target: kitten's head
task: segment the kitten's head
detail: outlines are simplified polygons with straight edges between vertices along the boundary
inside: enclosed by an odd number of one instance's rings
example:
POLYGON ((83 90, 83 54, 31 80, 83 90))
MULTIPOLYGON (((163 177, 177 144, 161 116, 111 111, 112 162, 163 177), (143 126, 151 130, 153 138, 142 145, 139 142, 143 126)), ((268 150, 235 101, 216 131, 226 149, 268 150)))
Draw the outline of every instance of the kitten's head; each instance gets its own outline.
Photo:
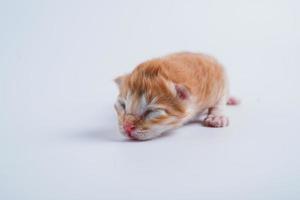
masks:
POLYGON ((115 104, 115 108, 117 112, 120 132, 131 139, 140 140, 147 140, 158 136, 162 133, 166 131, 181 125, 188 114, 187 109, 187 105, 190 100, 189 90, 185 87, 172 82, 165 76, 159 73, 160 69, 153 67, 147 68, 139 67, 130 74, 118 77, 115 81, 119 88, 120 93, 115 104))

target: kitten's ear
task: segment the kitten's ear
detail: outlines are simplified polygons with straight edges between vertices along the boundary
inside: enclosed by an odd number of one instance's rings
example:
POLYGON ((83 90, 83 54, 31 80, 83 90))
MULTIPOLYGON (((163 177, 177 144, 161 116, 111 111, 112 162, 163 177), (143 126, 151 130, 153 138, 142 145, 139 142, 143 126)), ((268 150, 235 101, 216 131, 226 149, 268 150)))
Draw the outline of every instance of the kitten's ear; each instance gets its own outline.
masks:
POLYGON ((123 76, 118 76, 118 77, 114 79, 114 81, 117 85, 119 88, 121 86, 124 80, 127 76, 128 75, 121 75, 123 76))
POLYGON ((175 84, 175 90, 178 98, 180 98, 182 100, 188 100, 190 96, 190 92, 189 91, 185 86, 181 85, 175 84))
POLYGON ((190 97, 190 92, 188 88, 183 85, 178 84, 174 83, 173 83, 169 86, 171 86, 171 91, 175 96, 181 100, 188 100, 190 97))

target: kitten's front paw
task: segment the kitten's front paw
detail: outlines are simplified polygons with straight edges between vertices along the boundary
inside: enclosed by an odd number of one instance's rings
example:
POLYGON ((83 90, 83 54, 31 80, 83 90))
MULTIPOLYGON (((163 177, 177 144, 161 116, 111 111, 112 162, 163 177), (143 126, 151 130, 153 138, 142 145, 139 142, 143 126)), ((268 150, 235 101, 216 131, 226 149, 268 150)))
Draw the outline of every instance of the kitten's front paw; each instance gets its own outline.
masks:
POLYGON ((204 119, 204 125, 210 127, 214 127, 218 128, 221 127, 225 127, 229 125, 229 121, 228 117, 224 116, 212 115, 208 115, 206 119, 204 119))

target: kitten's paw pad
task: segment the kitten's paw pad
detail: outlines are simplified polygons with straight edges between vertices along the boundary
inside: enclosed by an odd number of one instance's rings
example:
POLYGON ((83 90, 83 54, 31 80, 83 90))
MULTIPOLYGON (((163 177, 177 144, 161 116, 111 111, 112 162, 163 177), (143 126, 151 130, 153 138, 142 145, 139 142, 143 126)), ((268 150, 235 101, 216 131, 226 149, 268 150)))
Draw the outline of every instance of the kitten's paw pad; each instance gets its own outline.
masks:
POLYGON ((229 121, 228 117, 224 116, 208 115, 206 119, 204 121, 204 125, 210 127, 217 127, 215 128, 221 127, 225 127, 229 125, 229 121))

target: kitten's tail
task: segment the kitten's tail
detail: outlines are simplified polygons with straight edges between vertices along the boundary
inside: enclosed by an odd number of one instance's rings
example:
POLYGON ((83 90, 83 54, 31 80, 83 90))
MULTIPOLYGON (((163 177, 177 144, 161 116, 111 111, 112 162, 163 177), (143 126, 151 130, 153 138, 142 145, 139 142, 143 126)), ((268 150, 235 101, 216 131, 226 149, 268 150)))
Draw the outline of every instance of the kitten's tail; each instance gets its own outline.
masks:
POLYGON ((231 97, 233 96, 229 97, 227 101, 227 105, 233 106, 238 105, 241 103, 241 100, 235 97, 231 97))

